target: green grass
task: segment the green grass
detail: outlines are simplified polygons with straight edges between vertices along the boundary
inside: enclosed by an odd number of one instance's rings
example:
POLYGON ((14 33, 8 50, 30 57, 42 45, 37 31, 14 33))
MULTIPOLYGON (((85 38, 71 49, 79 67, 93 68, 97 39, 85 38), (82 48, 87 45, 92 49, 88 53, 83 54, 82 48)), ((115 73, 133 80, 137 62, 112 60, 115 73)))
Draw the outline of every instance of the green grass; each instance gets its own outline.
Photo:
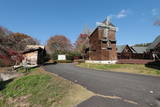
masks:
MULTIPOLYGON (((49 107, 53 106, 58 107, 68 107, 65 105, 71 105, 83 100, 83 99, 74 100, 77 96, 74 95, 78 95, 77 92, 78 90, 80 93, 84 93, 89 96, 87 91, 79 86, 75 85, 72 83, 68 81, 56 76, 51 74, 51 73, 46 72, 43 70, 39 68, 35 68, 30 70, 29 74, 25 75, 14 80, 7 84, 4 89, 0 91, 0 101, 0 107, 13 107, 17 106, 17 105, 21 107, 23 105, 29 105, 26 107, 49 107), (70 97, 67 96, 75 96, 74 99, 70 97), (69 94, 72 90, 73 94, 69 94), (70 100, 67 99, 72 99, 70 100)), ((20 69, 20 72, 24 72, 23 69, 20 69)), ((84 96, 81 98, 89 98, 84 96)))
POLYGON ((55 81, 57 80, 53 79, 48 75, 27 75, 29 76, 25 76, 14 81, 7 85, 7 87, 1 92, 4 96, 6 98, 17 98, 21 96, 32 95, 28 100, 32 105, 37 104, 39 104, 43 106, 49 107, 52 101, 53 102, 57 102, 61 100, 66 92, 68 91, 69 87, 70 86, 66 86, 68 85, 60 81, 55 81), (48 99, 50 99, 50 102, 48 102, 48 99))
POLYGON ((9 84, 7 86, 2 92, 6 97, 16 97, 29 94, 37 94, 39 92, 39 88, 42 89, 43 89, 42 85, 46 86, 44 85, 46 84, 44 83, 49 82, 50 78, 48 75, 27 75, 29 76, 25 76, 16 80, 9 84))
POLYGON ((145 67, 145 65, 141 64, 92 64, 82 63, 77 66, 88 68, 94 69, 105 70, 113 71, 122 72, 135 73, 140 74, 155 75, 160 75, 160 70, 151 68, 145 67))
POLYGON ((15 71, 22 73, 30 73, 34 71, 36 71, 40 68, 32 68, 28 69, 28 70, 22 67, 19 68, 15 71))

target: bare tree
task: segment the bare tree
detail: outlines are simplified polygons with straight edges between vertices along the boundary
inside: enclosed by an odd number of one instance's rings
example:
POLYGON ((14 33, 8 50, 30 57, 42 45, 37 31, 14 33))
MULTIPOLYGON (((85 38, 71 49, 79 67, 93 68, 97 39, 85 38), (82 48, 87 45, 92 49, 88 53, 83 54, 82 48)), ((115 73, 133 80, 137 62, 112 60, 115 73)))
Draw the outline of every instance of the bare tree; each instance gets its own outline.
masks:
POLYGON ((33 38, 32 37, 22 33, 14 33, 10 31, 3 27, 0 27, 0 45, 6 48, 9 48, 13 49, 17 51, 23 51, 27 44, 28 45, 34 45, 39 44, 37 40, 33 38))
POLYGON ((0 37, 10 35, 12 32, 5 28, 1 26, 0 27, 0 37))
POLYGON ((9 42, 13 44, 9 44, 12 45, 10 47, 15 50, 19 51, 23 51, 27 45, 38 45, 39 43, 36 39, 32 38, 32 37, 22 33, 12 33, 9 37, 8 35, 8 39, 13 42, 9 42))
POLYGON ((75 43, 75 50, 82 54, 85 49, 89 47, 89 37, 92 32, 92 30, 87 26, 89 25, 84 25, 82 33, 79 35, 75 43))
POLYGON ((89 35, 93 32, 92 31, 88 26, 89 25, 84 25, 83 29, 82 34, 86 34, 89 35))
POLYGON ((1 26, 0 27, 0 45, 5 45, 5 43, 8 35, 9 37, 9 35, 13 33, 11 32, 7 29, 1 26))
POLYGON ((87 34, 80 34, 76 41, 75 45, 76 51, 81 52, 79 53, 83 53, 84 49, 88 48, 89 46, 89 35, 87 34))
POLYGON ((27 35, 22 33, 15 33, 11 32, 5 28, 4 27, 0 27, 0 59, 1 63, 0 61, 0 66, 3 65, 8 65, 13 64, 18 61, 20 62, 22 59, 22 55, 17 51, 24 51, 24 50, 27 44, 28 45, 34 45, 38 44, 38 41, 30 36, 27 35), (14 57, 14 58, 12 57, 13 55, 14 57))
POLYGON ((63 35, 57 35, 50 37, 50 38, 47 42, 47 46, 46 47, 49 54, 52 54, 58 51, 63 51, 63 52, 67 51, 71 51, 73 48, 73 47, 69 39, 63 35))

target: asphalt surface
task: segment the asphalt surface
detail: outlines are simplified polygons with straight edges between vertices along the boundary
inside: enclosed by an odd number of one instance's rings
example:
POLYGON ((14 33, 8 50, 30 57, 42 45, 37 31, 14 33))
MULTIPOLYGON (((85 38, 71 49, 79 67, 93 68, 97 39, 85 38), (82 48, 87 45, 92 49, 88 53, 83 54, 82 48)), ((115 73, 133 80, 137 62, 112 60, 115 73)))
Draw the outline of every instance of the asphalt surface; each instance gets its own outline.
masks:
POLYGON ((47 71, 52 72, 64 78, 72 81, 81 85, 85 87, 89 90, 97 94, 97 96, 94 96, 78 105, 76 106, 79 107, 160 107, 160 77, 148 76, 133 74, 117 72, 104 71, 89 69, 77 67, 73 64, 57 64, 55 65, 48 65, 44 67, 47 71))

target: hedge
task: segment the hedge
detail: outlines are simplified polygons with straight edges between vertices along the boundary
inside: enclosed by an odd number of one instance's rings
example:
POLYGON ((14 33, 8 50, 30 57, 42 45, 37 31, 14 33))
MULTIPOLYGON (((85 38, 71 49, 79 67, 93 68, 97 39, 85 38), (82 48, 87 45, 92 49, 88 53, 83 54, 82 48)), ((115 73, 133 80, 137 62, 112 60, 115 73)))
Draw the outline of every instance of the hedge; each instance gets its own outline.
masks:
POLYGON ((55 60, 56 63, 72 63, 74 61, 70 60, 55 60))

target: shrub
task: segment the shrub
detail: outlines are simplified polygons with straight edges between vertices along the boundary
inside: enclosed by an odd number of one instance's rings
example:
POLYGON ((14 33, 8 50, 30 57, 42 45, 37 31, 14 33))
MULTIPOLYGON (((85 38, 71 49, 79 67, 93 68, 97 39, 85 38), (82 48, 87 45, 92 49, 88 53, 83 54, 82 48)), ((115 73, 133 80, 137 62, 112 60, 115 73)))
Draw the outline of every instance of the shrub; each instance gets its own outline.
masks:
POLYGON ((72 60, 57 60, 54 62, 59 63, 72 63, 72 60))
POLYGON ((74 58, 74 54, 72 53, 67 53, 66 55, 66 59, 69 60, 73 60, 74 58))
POLYGON ((52 57, 52 60, 58 60, 58 55, 61 54, 65 54, 65 52, 61 51, 57 51, 53 53, 51 57, 52 57))
POLYGON ((54 53, 53 55, 52 53, 52 60, 57 60, 58 58, 58 53, 54 53))
POLYGON ((54 52, 52 55, 52 60, 57 60, 58 59, 58 55, 61 54, 65 54, 66 56, 66 60, 74 60, 74 57, 77 56, 78 56, 79 58, 80 54, 76 52, 68 52, 60 51, 56 51, 58 52, 54 52))
POLYGON ((13 62, 7 58, 1 59, 0 57, 0 67, 6 67, 14 65, 13 64, 13 62))
POLYGON ((4 67, 6 65, 4 64, 2 59, 0 59, 0 67, 4 67))
POLYGON ((45 54, 47 55, 44 57, 44 62, 46 62, 50 60, 51 58, 49 54, 45 54))
POLYGON ((75 60, 73 61, 79 63, 77 64, 84 63, 85 63, 85 60, 81 59, 77 59, 79 60, 75 60))
POLYGON ((69 52, 68 54, 67 52, 66 58, 67 56, 67 60, 74 60, 75 57, 80 57, 80 53, 74 52, 69 52))
POLYGON ((150 62, 144 65, 151 68, 160 69, 160 61, 153 61, 155 62, 150 62))

